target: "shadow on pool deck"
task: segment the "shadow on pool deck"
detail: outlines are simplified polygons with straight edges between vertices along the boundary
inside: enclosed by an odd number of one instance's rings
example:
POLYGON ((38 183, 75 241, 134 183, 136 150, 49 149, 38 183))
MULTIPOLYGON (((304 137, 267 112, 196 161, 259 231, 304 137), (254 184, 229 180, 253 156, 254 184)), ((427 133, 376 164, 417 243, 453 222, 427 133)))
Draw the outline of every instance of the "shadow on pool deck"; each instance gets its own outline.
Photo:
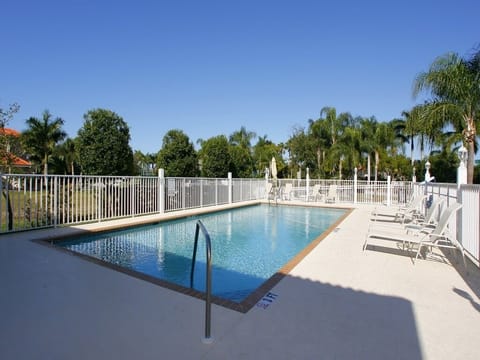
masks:
POLYGON ((422 358, 413 308, 409 301, 401 298, 374 294, 287 275, 273 292, 277 296, 266 309, 259 307, 252 314, 248 314, 252 319, 240 322, 230 334, 226 334, 217 345, 213 347, 206 359, 246 358, 305 359, 323 358, 348 359, 418 359, 422 358))
POLYGON ((1 359, 133 359, 181 358, 186 359, 256 359, 266 358, 289 359, 335 358, 340 359, 388 359, 394 354, 397 359, 422 359, 413 309, 409 301, 396 297, 378 295, 288 275, 272 290, 278 297, 266 308, 254 307, 248 314, 241 314, 218 306, 214 306, 212 331, 215 341, 212 345, 201 344, 203 325, 203 302, 79 259, 35 244, 37 252, 28 256, 17 264, 30 265, 7 272, 2 268, 2 280, 8 280, 6 291, 0 300, 2 312, 0 354, 1 359))

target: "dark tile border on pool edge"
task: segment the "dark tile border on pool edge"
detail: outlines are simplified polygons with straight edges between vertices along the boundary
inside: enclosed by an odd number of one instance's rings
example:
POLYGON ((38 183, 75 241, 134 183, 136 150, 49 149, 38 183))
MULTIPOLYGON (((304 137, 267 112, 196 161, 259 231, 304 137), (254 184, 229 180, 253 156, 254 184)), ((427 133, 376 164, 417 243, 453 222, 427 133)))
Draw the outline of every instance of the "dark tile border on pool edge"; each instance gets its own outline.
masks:
MULTIPOLYGON (((342 216, 319 236, 311 242, 292 259, 248 296, 240 303, 225 299, 216 296, 212 296, 212 303, 242 313, 246 313, 253 307, 282 279, 302 260, 348 216, 353 210, 353 208, 340 208, 347 211, 342 216)), ((71 255, 79 257, 95 264, 100 265, 125 274, 186 295, 205 300, 206 296, 205 293, 189 288, 184 287, 143 273, 122 267, 99 259, 64 248, 59 247, 54 244, 57 242, 64 241, 66 238, 55 238, 53 239, 42 239, 33 241, 71 255)), ((279 206, 300 206, 305 207, 305 205, 282 205, 279 206)))

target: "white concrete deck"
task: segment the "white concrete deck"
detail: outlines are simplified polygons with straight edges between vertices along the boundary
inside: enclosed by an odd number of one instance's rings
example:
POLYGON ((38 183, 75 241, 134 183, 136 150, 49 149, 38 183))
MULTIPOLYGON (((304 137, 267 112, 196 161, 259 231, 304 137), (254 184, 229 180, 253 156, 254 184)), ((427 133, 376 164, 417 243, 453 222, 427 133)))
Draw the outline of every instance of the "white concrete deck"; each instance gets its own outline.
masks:
MULTIPOLYGON (((204 324, 204 303, 200 300, 183 295, 30 241, 38 236, 66 234, 76 229, 55 229, 0 236, 0 359, 277 359, 478 359, 480 346, 480 271, 470 263, 467 272, 460 263, 458 267, 432 260, 419 260, 414 265, 409 257, 385 243, 363 252, 362 247, 368 224, 369 207, 362 207, 355 210, 337 229, 328 236, 271 291, 278 296, 268 308, 253 307, 246 315, 213 304, 212 323, 213 345, 202 344, 204 324)), ((99 224, 81 227, 77 229, 92 229, 99 224)))

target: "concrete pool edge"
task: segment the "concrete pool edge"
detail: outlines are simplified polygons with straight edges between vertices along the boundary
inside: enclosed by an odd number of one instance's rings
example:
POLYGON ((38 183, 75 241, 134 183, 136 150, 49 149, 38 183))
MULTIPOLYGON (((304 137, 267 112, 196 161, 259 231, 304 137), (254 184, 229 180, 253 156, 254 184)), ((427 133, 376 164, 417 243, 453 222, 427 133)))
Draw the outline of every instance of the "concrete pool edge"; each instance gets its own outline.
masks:
MULTIPOLYGON (((86 255, 56 246, 55 243, 69 238, 91 234, 111 231, 174 220, 182 218, 250 206, 261 205, 278 206, 264 201, 253 201, 233 204, 229 206, 220 206, 198 209, 192 209, 180 212, 163 214, 164 216, 155 216, 148 219, 132 219, 126 224, 120 219, 102 223, 97 223, 90 229, 74 227, 56 228, 61 231, 32 239, 31 241, 82 259, 87 261, 127 275, 198 299, 205 300, 205 293, 181 286, 137 271, 126 268, 86 255)), ((321 234, 313 240, 287 263, 242 301, 238 303, 212 295, 212 303, 242 313, 246 313, 250 310, 278 283, 298 264, 325 238, 355 210, 350 207, 330 206, 326 207, 319 204, 308 204, 283 202, 277 204, 281 206, 290 206, 324 208, 346 210, 341 216, 321 234)))

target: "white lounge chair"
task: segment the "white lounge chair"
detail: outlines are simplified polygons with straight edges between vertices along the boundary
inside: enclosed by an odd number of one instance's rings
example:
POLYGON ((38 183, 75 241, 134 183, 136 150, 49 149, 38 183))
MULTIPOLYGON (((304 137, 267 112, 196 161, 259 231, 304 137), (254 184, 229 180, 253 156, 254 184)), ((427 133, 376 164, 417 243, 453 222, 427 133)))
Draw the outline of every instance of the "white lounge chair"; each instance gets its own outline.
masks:
POLYGON ((461 209, 462 204, 454 203, 443 211, 437 225, 434 228, 426 227, 412 234, 405 231, 391 231, 376 229, 367 233, 363 248, 364 251, 372 238, 380 239, 390 241, 403 242, 403 244, 407 243, 412 246, 417 245, 418 247, 415 258, 417 259, 423 247, 454 248, 458 249, 461 251, 464 263, 465 264, 464 250, 462 245, 456 238, 456 236, 449 231, 448 226, 449 222, 457 213, 457 211, 461 209))
POLYGON ((420 212, 413 217, 409 223, 405 223, 405 218, 399 219, 402 221, 396 221, 389 219, 385 220, 386 218, 381 216, 377 216, 373 213, 370 219, 370 230, 378 227, 383 228, 389 228, 393 230, 407 230, 416 231, 420 230, 425 227, 433 227, 438 221, 440 217, 443 204, 445 200, 444 198, 438 197, 430 206, 427 210, 425 217, 420 212))
POLYGON ((310 189, 308 196, 308 200, 311 201, 317 201, 320 199, 322 199, 322 195, 320 192, 320 185, 316 184, 310 189))
POLYGON ((292 193, 293 185, 290 183, 286 183, 282 190, 282 199, 285 200, 292 200, 292 193))
POLYGON ((330 185, 328 191, 328 193, 325 199, 325 202, 328 203, 334 203, 336 202, 337 194, 337 185, 330 185))
POLYGON ((273 198, 274 196, 273 188, 273 184, 271 183, 267 183, 266 185, 265 192, 265 196, 268 200, 273 198))
POLYGON ((426 198, 426 195, 417 195, 412 199, 410 203, 403 207, 393 208, 375 208, 373 212, 372 211, 372 216, 379 220, 383 217, 384 218, 388 218, 392 221, 396 222, 397 221, 404 223, 407 219, 411 220, 417 217, 421 216, 424 209, 424 202, 426 198))

